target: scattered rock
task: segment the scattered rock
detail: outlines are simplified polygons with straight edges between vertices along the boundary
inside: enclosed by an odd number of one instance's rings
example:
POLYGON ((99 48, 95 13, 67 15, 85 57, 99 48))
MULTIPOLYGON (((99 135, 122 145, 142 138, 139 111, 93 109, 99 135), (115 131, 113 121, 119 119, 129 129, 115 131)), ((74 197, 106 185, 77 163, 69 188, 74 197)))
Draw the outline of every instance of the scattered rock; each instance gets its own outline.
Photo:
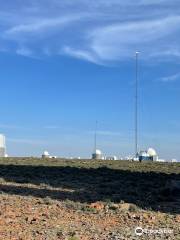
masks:
MULTIPOLYGON (((24 171, 19 172, 18 167, 13 167, 13 171, 9 171, 9 166, 4 168, 2 163, 0 172, 4 177, 1 189, 4 191, 0 195, 0 239, 7 240, 28 240, 32 239, 41 240, 107 240, 135 240, 134 229, 138 226, 149 226, 153 229, 160 228, 168 228, 173 229, 173 234, 165 236, 162 239, 178 239, 180 221, 179 208, 179 197, 175 198, 174 206, 173 210, 177 212, 166 211, 169 209, 169 201, 165 212, 161 203, 149 202, 149 195, 154 201, 160 195, 160 191, 165 185, 166 179, 156 177, 160 173, 155 173, 155 178, 151 178, 151 172, 146 182, 145 175, 141 174, 137 184, 135 184, 135 188, 141 187, 139 192, 132 188, 138 169, 133 178, 134 170, 127 176, 128 174, 119 175, 118 170, 112 174, 110 168, 103 170, 99 169, 96 178, 93 174, 89 179, 86 172, 78 178, 78 171, 75 166, 72 174, 72 167, 68 167, 65 171, 62 166, 60 167, 45 167, 45 172, 41 172, 41 167, 36 168, 35 166, 27 167, 25 161, 23 165, 24 171), (152 206, 152 210, 154 205, 159 206, 159 213, 155 207, 153 211, 148 207, 152 206), (109 198, 110 201, 101 202, 101 200, 109 198), (40 184, 46 181, 47 179, 47 185, 40 184), (22 181, 17 180, 23 175, 22 181), (144 210, 137 207, 145 206, 144 210), (99 182, 102 186, 100 190, 99 182), (155 192, 159 194, 151 195, 155 192), (36 171, 30 171, 31 168, 36 171), (14 175, 12 179, 10 174, 14 175), (137 205, 130 203, 135 202, 137 205), (85 183, 81 180, 85 179, 85 183), (126 179, 126 184, 123 184, 126 179)), ((175 180, 169 182, 169 192, 177 193, 179 183, 175 180)), ((154 235, 147 239, 160 240, 162 236, 154 235)), ((94 174, 97 171, 92 168, 94 174)), ((172 175, 173 179, 178 176, 172 175)), ((84 170, 87 166, 83 165, 84 170)), ((92 164, 87 161, 86 164, 92 164)), ((116 165, 121 163, 112 163, 116 165)), ((73 164, 77 164, 75 160, 73 164)), ((170 178, 167 173, 167 178, 170 178)), ((137 166, 139 169, 139 162, 137 166)), ((166 167, 171 166, 167 164, 166 167)))
POLYGON ((110 204, 109 207, 110 210, 115 210, 119 209, 119 205, 117 204, 110 204))
POLYGON ((175 221, 179 223, 180 223, 180 214, 179 214, 175 217, 175 221))
POLYGON ((32 224, 32 223, 37 221, 37 218, 32 216, 28 216, 27 218, 26 216, 26 220, 25 218, 26 222, 27 222, 31 224, 32 224))
POLYGON ((105 208, 105 205, 104 204, 100 202, 95 202, 97 203, 92 203, 88 206, 91 208, 93 208, 97 210, 101 210, 105 208))

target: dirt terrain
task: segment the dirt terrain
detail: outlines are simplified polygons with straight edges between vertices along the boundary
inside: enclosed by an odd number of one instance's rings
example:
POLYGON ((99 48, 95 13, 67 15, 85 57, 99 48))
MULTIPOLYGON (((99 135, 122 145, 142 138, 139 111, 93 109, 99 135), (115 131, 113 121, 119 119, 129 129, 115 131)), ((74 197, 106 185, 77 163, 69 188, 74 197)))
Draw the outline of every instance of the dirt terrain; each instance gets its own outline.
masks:
POLYGON ((46 160, 30 158, 12 158, 10 159, 0 159, 0 239, 5 240, 54 240, 58 239, 67 240, 87 240, 110 239, 114 240, 123 239, 180 239, 180 163, 144 163, 121 161, 111 161, 67 160, 60 159, 54 160, 46 160), (137 227, 142 228, 137 232, 142 236, 139 236, 134 232, 137 227))

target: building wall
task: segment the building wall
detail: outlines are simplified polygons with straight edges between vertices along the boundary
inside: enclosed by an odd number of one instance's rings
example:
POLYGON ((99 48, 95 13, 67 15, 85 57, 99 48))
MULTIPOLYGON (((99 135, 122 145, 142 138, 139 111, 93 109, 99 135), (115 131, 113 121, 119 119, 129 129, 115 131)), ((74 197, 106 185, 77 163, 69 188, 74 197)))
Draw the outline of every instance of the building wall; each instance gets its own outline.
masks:
POLYGON ((7 150, 3 147, 0 147, 0 157, 5 157, 6 151, 7 150))
POLYGON ((0 157, 5 157, 6 152, 6 148, 5 137, 3 134, 0 134, 0 157))
POLYGON ((102 160, 103 158, 104 157, 100 154, 92 154, 92 159, 97 160, 102 160))

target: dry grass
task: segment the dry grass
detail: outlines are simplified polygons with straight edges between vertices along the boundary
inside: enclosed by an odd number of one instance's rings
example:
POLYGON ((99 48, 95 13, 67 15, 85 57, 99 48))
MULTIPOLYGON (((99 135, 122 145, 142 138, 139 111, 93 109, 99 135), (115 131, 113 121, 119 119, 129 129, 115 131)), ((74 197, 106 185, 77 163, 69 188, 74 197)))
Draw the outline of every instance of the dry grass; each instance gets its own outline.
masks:
POLYGON ((166 239, 177 239, 176 236, 180 219, 180 193, 178 186, 180 179, 180 163, 165 163, 114 161, 67 160, 61 159, 46 160, 31 158, 9 158, 7 159, 0 159, 0 199, 1 203, 0 210, 1 214, 0 223, 0 234, 3 240, 15 239, 45 239, 49 240, 62 239, 70 240, 81 239, 85 240, 96 239, 130 239, 130 234, 136 226, 140 224, 144 226, 149 225, 153 227, 166 227, 174 229, 174 235, 166 239), (19 238, 19 232, 23 237, 19 238))

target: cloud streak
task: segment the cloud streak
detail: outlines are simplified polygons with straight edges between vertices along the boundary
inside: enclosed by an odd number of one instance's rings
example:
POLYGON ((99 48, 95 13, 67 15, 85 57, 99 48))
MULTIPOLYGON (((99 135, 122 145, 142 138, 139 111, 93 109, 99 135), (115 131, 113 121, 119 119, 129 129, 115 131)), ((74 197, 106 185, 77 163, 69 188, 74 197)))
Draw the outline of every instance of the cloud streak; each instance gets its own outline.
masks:
POLYGON ((79 49, 81 50, 77 49, 72 49, 71 47, 67 46, 66 46, 62 48, 62 52, 65 54, 70 56, 73 57, 84 60, 95 63, 100 64, 102 64, 98 56, 95 52, 91 52, 87 50, 79 49))
POLYGON ((180 49, 178 39, 180 35, 179 25, 180 23, 180 12, 177 7, 178 1, 159 0, 155 1, 151 0, 126 1, 116 0, 108 1, 96 0, 78 0, 75 2, 71 0, 63 1, 51 0, 45 0, 42 4, 41 0, 34 1, 34 0, 19 4, 17 0, 12 3, 6 3, 2 4, 0 14, 0 40, 5 48, 9 49, 17 54, 29 57, 33 55, 45 55, 49 56, 56 55, 65 55, 82 60, 104 65, 108 62, 126 60, 133 57, 133 53, 138 49, 143 53, 144 60, 157 59, 163 60, 164 56, 170 56, 171 60, 180 57, 180 49))
POLYGON ((163 77, 159 80, 162 82, 168 83, 169 82, 176 82, 174 81, 180 80, 180 73, 179 73, 165 77, 163 77))
MULTIPOLYGON (((162 42, 164 38, 169 36, 177 31, 180 20, 180 16, 171 17, 162 19, 146 21, 140 21, 123 23, 111 25, 101 28, 95 29, 90 35, 92 42, 92 48, 101 59, 110 60, 116 60, 121 59, 128 58, 137 50, 141 50, 145 58, 146 57, 151 57, 153 52, 160 51, 159 48, 160 43, 162 42)), ((162 47, 161 51, 163 52, 165 49, 162 47)), ((166 44, 166 52, 168 46, 166 44)))
POLYGON ((35 22, 28 24, 23 24, 15 26, 9 29, 4 33, 7 35, 12 35, 26 33, 39 33, 48 29, 52 29, 53 27, 57 28, 58 27, 62 27, 70 23, 78 20, 83 18, 83 15, 73 15, 71 16, 59 17, 55 18, 39 19, 38 18, 35 22))
POLYGON ((7 141, 10 142, 20 144, 35 145, 41 145, 39 146, 43 145, 47 145, 50 143, 48 142, 43 140, 35 139, 31 139, 15 138, 7 138, 7 141))
POLYGON ((27 48, 28 47, 21 47, 17 49, 16 52, 19 56, 20 55, 24 56, 29 57, 33 56, 33 51, 32 50, 27 48))

